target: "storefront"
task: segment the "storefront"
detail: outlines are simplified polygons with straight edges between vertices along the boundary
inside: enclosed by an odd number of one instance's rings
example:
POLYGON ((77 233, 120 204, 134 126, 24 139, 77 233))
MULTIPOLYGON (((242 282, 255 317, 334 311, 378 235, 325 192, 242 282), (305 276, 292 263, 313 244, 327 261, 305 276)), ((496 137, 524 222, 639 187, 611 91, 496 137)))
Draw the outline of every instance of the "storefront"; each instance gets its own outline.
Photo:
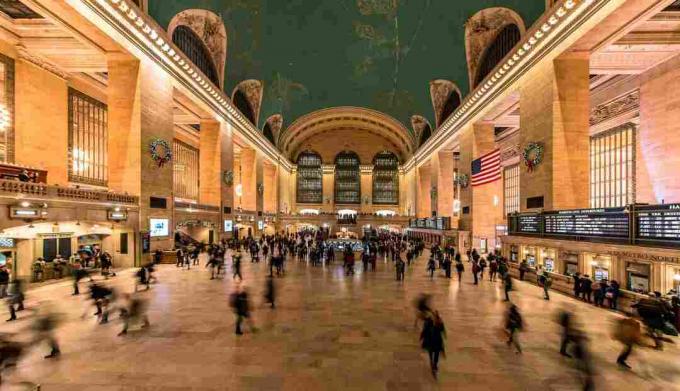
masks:
POLYGON ((14 264, 14 260, 16 259, 16 243, 14 239, 10 238, 0 238, 0 267, 7 267, 10 272, 13 276, 15 272, 14 264))
POLYGON ((524 258, 522 259, 526 260, 527 263, 530 268, 536 268, 537 264, 537 247, 533 246, 524 246, 524 252, 523 250, 524 258))
POLYGON ((514 244, 510 246, 509 256, 508 258, 510 262, 515 263, 519 263, 519 260, 520 246, 514 244))

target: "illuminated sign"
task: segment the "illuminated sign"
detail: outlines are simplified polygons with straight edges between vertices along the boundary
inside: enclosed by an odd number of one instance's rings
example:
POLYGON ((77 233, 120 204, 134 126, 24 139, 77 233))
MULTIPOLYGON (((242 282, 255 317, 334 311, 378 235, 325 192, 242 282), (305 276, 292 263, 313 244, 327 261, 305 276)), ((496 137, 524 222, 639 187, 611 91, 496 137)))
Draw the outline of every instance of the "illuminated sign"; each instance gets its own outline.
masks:
POLYGON ((160 237, 169 235, 169 219, 154 218, 150 218, 150 237, 160 237))
POLYGON ((264 226, 264 222, 262 220, 258 220, 257 225, 259 230, 263 230, 264 226))
POLYGON ((123 221, 127 220, 128 216, 127 212, 122 210, 117 210, 119 211, 113 210, 109 210, 107 214, 107 216, 108 220, 115 221, 123 221))
POLYGON ((231 220, 224 220, 224 232, 232 232, 233 230, 233 221, 231 220))

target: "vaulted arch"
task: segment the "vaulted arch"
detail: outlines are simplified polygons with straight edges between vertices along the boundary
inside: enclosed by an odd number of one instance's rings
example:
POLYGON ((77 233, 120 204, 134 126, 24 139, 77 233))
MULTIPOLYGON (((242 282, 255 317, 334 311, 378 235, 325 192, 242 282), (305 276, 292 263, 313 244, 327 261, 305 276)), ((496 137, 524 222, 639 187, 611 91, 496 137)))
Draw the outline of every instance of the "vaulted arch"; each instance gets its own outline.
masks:
POLYGON ((274 114, 267 118, 265 125, 263 129, 263 133, 278 149, 278 142, 283 124, 283 116, 280 114, 274 114))
POLYGON ((263 93, 263 84, 260 80, 249 79, 241 82, 235 87, 232 93, 232 101, 246 118, 256 127, 258 126, 258 122, 263 93))
POLYGON ((470 88, 474 89, 477 85, 493 67, 488 69, 493 59, 505 49, 510 41, 503 41, 503 45, 499 43, 493 53, 488 50, 497 39, 502 31, 507 28, 504 38, 515 38, 519 32, 518 42, 522 35, 527 31, 523 20, 516 12, 510 9, 502 7, 494 7, 484 9, 476 13, 466 22, 465 29, 465 42, 470 88), (486 74, 479 69, 485 61, 486 74), (516 27, 507 27, 512 25, 516 27))
POLYGON ((499 31, 494 40, 487 48, 483 54, 475 77, 475 87, 481 83, 491 72, 496 66, 512 49, 520 41, 521 37, 520 31, 517 25, 513 24, 509 24, 499 31))
POLYGON ((422 146, 431 136, 433 132, 431 126, 429 122, 425 117, 418 115, 413 115, 411 118, 411 122, 416 138, 418 147, 422 146))
POLYGON ((210 55, 215 68, 218 82, 214 83, 221 87, 224 85, 224 77, 226 64, 227 42, 227 33, 222 18, 213 12, 203 9, 187 9, 175 15, 171 20, 168 26, 168 35, 174 39, 175 30, 180 26, 188 28, 199 38, 210 55))

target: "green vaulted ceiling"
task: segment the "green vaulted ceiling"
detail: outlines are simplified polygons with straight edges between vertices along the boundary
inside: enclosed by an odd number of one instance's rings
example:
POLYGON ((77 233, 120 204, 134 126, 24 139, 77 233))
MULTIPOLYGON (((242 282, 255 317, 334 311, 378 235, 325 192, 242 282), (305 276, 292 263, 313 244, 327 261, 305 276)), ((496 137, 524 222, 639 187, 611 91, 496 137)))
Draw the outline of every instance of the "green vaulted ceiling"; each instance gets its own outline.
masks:
POLYGON ((248 79, 263 80, 265 89, 260 116, 260 125, 272 114, 282 113, 286 126, 302 115, 324 108, 340 106, 358 106, 378 110, 391 115, 409 128, 412 114, 424 115, 434 125, 434 116, 429 93, 429 82, 434 79, 451 79, 466 95, 469 89, 464 38, 466 20, 483 8, 501 6, 515 10, 529 27, 545 10, 545 0, 149 0, 149 14, 166 28, 174 15, 184 10, 194 8, 210 10, 223 17, 228 38, 225 74, 225 90, 229 95, 238 82, 248 79))

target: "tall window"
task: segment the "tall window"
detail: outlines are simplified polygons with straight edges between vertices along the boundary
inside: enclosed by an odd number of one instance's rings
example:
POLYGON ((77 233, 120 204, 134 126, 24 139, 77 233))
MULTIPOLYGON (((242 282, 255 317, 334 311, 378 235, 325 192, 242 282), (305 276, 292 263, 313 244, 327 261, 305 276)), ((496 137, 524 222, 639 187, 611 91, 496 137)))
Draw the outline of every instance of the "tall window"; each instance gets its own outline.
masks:
POLYGON ((518 165, 509 166, 504 169, 503 182, 504 180, 504 210, 506 216, 511 213, 520 212, 520 166, 518 165))
POLYGON ((388 151, 384 151, 377 154, 374 158, 373 162, 374 166, 373 173, 373 204, 394 205, 399 204, 399 185, 398 172, 399 162, 397 157, 392 153, 388 151))
POLYGON ((315 152, 309 151, 305 151, 298 156, 297 163, 297 184, 296 199, 297 203, 312 203, 319 204, 323 202, 322 197, 322 165, 321 157, 315 152))
POLYGON ((177 140, 173 140, 173 189, 175 197, 184 199, 197 201, 199 196, 199 153, 197 149, 189 145, 177 140))
POLYGON ((217 71, 211 54, 201 38, 192 31, 188 26, 180 25, 173 31, 172 38, 173 43, 191 60, 193 64, 201 70, 215 85, 219 86, 219 80, 217 71))
POLYGON ((476 74, 474 86, 479 85, 484 79, 496 66, 512 49, 521 39, 521 34, 517 25, 513 24, 509 24, 502 29, 497 35, 493 42, 487 48, 482 57, 476 74))
POLYGON ((355 152, 341 152, 336 156, 335 163, 335 204, 361 204, 360 178, 360 161, 355 152))
POLYGON ((14 127, 13 123, 14 113, 14 63, 12 59, 0 54, 0 163, 5 162, 14 162, 14 127))
POLYGON ((69 181, 100 186, 106 186, 108 177, 108 150, 107 105, 70 87, 68 92, 69 150, 69 181))
POLYGON ((590 193, 591 207, 595 208, 624 206, 635 202, 635 125, 629 123, 591 137, 590 142, 590 159, 591 164, 590 183, 590 193))

